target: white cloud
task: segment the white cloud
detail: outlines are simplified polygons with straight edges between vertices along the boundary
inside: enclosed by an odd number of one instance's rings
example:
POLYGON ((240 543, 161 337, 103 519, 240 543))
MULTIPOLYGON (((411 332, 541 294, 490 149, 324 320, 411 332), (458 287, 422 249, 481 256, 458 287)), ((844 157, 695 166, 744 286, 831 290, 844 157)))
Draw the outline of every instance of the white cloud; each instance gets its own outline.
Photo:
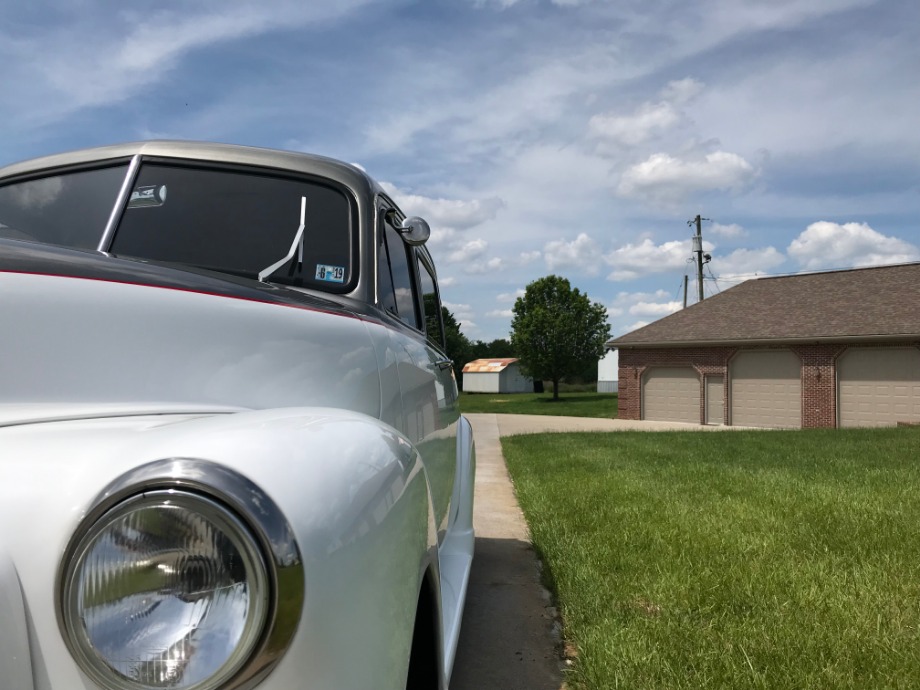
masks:
POLYGON ((490 317, 509 318, 509 319, 513 317, 513 312, 509 309, 505 310, 494 310, 487 312, 486 316, 490 317))
MULTIPOLYGON (((681 270, 691 257, 691 240, 679 241, 669 241, 657 246, 651 239, 647 238, 640 243, 625 245, 607 254, 604 259, 614 270, 608 275, 608 280, 619 281, 635 279, 645 274, 681 270)), ((712 245, 704 240, 704 248, 708 251, 712 250, 712 245)))
POLYGON ((725 266, 735 273, 752 273, 769 270, 778 267, 786 261, 785 255, 773 247, 768 247, 752 249, 744 248, 737 249, 724 257, 716 257, 715 261, 721 266, 725 266))
POLYGON ((820 221, 811 224, 796 238, 790 242, 787 253, 806 269, 839 268, 854 266, 872 266, 908 262, 920 259, 920 248, 898 238, 886 236, 871 228, 868 224, 852 222, 843 224, 820 221))
POLYGON ((547 268, 552 271, 561 268, 579 268, 589 275, 593 275, 597 273, 601 259, 601 255, 596 242, 585 233, 580 233, 575 240, 568 242, 562 240, 552 241, 545 245, 543 252, 547 268))
POLYGON ((477 274, 496 273, 502 271, 504 268, 504 263, 502 259, 498 257, 494 257, 485 261, 475 262, 471 263, 464 268, 464 271, 469 274, 477 274))
POLYGON ((649 325, 650 321, 641 320, 634 323, 624 327, 623 331, 618 335, 623 335, 629 333, 645 326, 649 325))
POLYGON ((58 25, 46 25, 36 41, 18 38, 7 42, 39 89, 48 88, 58 96, 49 101, 56 116, 82 107, 120 102, 164 78, 190 52, 220 43, 329 20, 347 14, 369 0, 350 0, 342 3, 315 3, 281 2, 257 4, 245 2, 206 2, 180 8, 134 9, 124 4, 119 11, 107 12, 105 18, 90 11, 75 14, 58 25))
POLYGON ((702 158, 680 159, 665 153, 655 153, 645 161, 631 167, 624 174, 617 189, 618 194, 623 197, 675 203, 695 193, 718 190, 723 191, 737 191, 749 183, 756 175, 754 167, 739 155, 723 151, 715 151, 702 158))
POLYGON ((454 318, 461 322, 470 321, 473 317, 474 312, 472 305, 466 304, 456 304, 452 302, 442 302, 449 312, 454 315, 454 318))
POLYGON ((714 222, 707 228, 707 232, 716 236, 728 239, 747 237, 747 233, 742 226, 735 224, 722 224, 714 222))
POLYGON ((483 199, 461 200, 456 199, 434 198, 409 193, 399 189, 393 184, 384 182, 380 184, 407 215, 418 215, 423 217, 433 226, 441 226, 456 230, 464 230, 474 227, 494 218, 505 205, 501 198, 493 197, 483 199))
POLYGON ((519 289, 512 293, 502 293, 496 296, 496 300, 500 302, 514 302, 525 295, 525 289, 519 289))
POLYGON ((740 248, 723 257, 714 257, 710 270, 717 275, 717 280, 721 287, 739 283, 777 268, 786 262, 786 255, 771 246, 754 249, 740 248))
MULTIPOLYGON (((660 289, 652 292, 619 292, 611 303, 606 306, 609 319, 616 319, 624 315, 653 317, 652 320, 656 320, 677 311, 682 307, 682 303, 675 300, 675 295, 664 290, 660 289)), ((648 324, 650 322, 644 320, 630 325, 614 325, 614 337, 648 324)))
POLYGON ((486 250, 489 244, 484 240, 480 239, 474 239, 462 244, 446 255, 445 260, 448 263, 466 263, 477 257, 482 255, 486 250))
POLYGON ((519 256, 518 262, 522 265, 527 265, 540 258, 542 254, 538 249, 533 251, 529 251, 521 252, 519 256))
POLYGON ((629 314, 639 316, 649 316, 662 317, 678 311, 682 308, 682 302, 672 301, 662 303, 641 301, 635 304, 629 308, 629 314))
POLYGON ((702 82, 689 77, 682 79, 669 82, 661 92, 661 97, 666 100, 679 105, 687 103, 691 101, 702 92, 705 86, 702 82))
POLYGON ((645 142, 677 125, 681 120, 681 115, 671 103, 661 102, 656 104, 648 103, 641 106, 634 114, 625 116, 610 114, 592 116, 589 122, 589 130, 592 135, 604 141, 626 147, 635 146, 645 142))

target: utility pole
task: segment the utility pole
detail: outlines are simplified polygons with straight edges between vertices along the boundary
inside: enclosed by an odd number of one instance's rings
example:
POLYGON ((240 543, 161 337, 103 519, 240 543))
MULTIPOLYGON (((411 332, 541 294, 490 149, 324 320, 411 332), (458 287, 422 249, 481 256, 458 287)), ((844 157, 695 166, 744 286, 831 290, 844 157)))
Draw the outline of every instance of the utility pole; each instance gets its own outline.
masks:
POLYGON ((683 308, 686 309, 687 305, 688 280, 688 277, 685 273, 683 283, 683 308))
POLYGON ((696 233, 693 238, 692 251, 696 255, 699 299, 701 303, 704 298, 703 275, 703 265, 709 261, 711 257, 703 254, 701 226, 702 220, 710 220, 703 218, 699 214, 692 220, 687 223, 691 226, 695 225, 696 233), (704 255, 707 260, 704 262, 704 255))

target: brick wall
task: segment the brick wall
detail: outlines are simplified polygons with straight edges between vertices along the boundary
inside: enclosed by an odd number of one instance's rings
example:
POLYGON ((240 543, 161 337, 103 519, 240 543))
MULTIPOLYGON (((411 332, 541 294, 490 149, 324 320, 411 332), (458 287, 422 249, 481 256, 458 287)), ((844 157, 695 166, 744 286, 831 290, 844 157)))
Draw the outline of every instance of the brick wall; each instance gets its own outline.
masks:
POLYGON ((641 420, 641 377, 648 368, 667 366, 691 366, 700 377, 699 415, 700 423, 705 421, 705 397, 704 393, 705 377, 712 375, 723 375, 723 400, 728 400, 727 388, 728 384, 727 369, 727 362, 738 349, 729 347, 711 347, 707 348, 687 348, 639 349, 620 350, 618 362, 619 372, 619 418, 633 420, 641 420))
POLYGON ((789 347, 802 361, 802 428, 835 428, 837 424, 837 403, 836 360, 847 348, 841 345, 806 345, 789 347))
MULTIPOLYGON (((712 375, 723 375, 723 395, 725 414, 724 422, 728 424, 729 408, 729 362, 735 353, 747 348, 719 347, 696 347, 692 348, 628 349, 619 350, 619 417, 623 419, 641 420, 641 383, 644 372, 651 367, 691 366, 700 377, 700 424, 705 421, 705 377, 712 375)), ((802 364, 802 428, 833 428, 837 426, 837 388, 836 361, 848 347, 844 345, 796 345, 792 346, 777 346, 790 350, 800 357, 802 364)), ((878 343, 870 347, 904 346, 903 343, 878 343)))

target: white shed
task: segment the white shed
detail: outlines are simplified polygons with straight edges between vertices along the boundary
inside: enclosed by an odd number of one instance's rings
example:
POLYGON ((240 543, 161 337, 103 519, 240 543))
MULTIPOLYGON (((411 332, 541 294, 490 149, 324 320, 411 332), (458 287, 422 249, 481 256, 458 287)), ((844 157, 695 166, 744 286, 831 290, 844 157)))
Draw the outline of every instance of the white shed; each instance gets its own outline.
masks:
POLYGON ((618 350, 611 349, 606 352, 604 357, 599 360, 598 365, 598 370, 597 393, 611 393, 618 392, 618 350))
POLYGON ((499 358, 495 359, 480 359, 467 363, 463 369, 463 391, 468 392, 499 393, 521 393, 534 391, 532 378, 525 376, 521 373, 519 361, 515 358, 499 358))

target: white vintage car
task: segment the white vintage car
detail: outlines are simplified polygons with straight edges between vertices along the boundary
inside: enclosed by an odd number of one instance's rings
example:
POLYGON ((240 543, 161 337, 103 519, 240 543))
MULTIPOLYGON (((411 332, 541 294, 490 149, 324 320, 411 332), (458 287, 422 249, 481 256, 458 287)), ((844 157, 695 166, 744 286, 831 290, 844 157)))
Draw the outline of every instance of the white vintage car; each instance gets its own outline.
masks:
POLYGON ((424 220, 405 217, 383 190, 358 167, 310 155, 214 144, 150 142, 77 151, 0 168, 0 686, 5 690, 232 690, 375 690, 448 687, 473 552, 472 504, 475 457, 470 424, 459 414, 457 387, 444 344, 439 293, 424 220))

